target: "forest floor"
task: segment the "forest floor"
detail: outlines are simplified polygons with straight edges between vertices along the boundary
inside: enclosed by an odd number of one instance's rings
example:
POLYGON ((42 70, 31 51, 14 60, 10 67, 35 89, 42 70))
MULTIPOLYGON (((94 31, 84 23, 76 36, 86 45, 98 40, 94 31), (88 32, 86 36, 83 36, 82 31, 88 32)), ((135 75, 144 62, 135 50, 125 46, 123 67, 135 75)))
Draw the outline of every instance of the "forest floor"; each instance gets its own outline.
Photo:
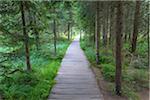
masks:
MULTIPOLYGON (((91 66, 93 67, 91 67, 93 72, 94 73, 98 83, 100 89, 102 94, 103 94, 104 100, 128 100, 128 98, 124 96, 118 96, 113 94, 112 91, 111 91, 107 88, 109 88, 109 83, 103 79, 103 77, 101 71, 100 72, 99 68, 91 66)), ((138 93, 139 95, 139 99, 142 100, 149 100, 149 90, 147 89, 145 89, 143 90, 138 93)))
POLYGON ((61 67, 56 78, 56 84, 52 90, 50 96, 49 95, 49 100, 103 100, 103 98, 100 92, 94 75, 89 66, 89 63, 86 58, 83 52, 80 47, 79 43, 79 39, 75 39, 69 47, 64 58, 63 59, 61 65, 61 67))
MULTIPOLYGON (((47 36, 45 36, 43 37, 44 41, 40 41, 40 49, 38 50, 36 50, 36 46, 34 44, 31 46, 30 47, 30 59, 32 67, 32 72, 30 72, 30 73, 26 71, 26 66, 24 62, 25 62, 24 55, 24 51, 22 47, 23 46, 20 46, 21 48, 17 54, 15 54, 16 56, 9 60, 3 63, 3 66, 6 66, 6 68, 0 67, 0 100, 2 99, 5 100, 47 100, 47 98, 52 87, 55 83, 55 81, 54 79, 57 74, 57 70, 59 69, 62 59, 63 58, 68 47, 72 40, 68 41, 68 39, 64 37, 60 37, 58 41, 57 42, 57 55, 54 56, 54 50, 53 41, 49 41, 53 39, 47 39, 46 40, 47 36), (16 69, 22 70, 20 71, 16 71, 15 73, 9 74, 11 72, 16 69), (6 77, 1 74, 5 73, 8 77, 6 77)), ((1 47, 0 46, 0 50, 4 51, 4 53, 6 52, 5 48, 1 47)), ((10 48, 6 51, 10 50, 10 54, 11 53, 11 49, 10 48)), ((16 51, 16 50, 17 49, 13 50, 16 51)))

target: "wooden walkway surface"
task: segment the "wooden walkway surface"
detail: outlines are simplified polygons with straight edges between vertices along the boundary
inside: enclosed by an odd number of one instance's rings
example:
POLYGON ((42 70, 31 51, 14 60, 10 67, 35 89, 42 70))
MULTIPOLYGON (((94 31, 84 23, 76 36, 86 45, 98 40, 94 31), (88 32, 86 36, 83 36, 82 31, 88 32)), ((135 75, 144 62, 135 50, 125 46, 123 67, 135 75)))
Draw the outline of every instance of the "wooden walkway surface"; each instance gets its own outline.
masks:
POLYGON ((95 77, 93 73, 89 67, 89 64, 83 52, 80 47, 79 40, 77 37, 71 44, 68 49, 64 58, 63 59, 61 64, 61 68, 59 70, 58 74, 56 78, 56 84, 53 88, 50 95, 49 94, 48 100, 103 100, 102 97, 101 92, 100 94, 99 88, 96 81, 95 77))

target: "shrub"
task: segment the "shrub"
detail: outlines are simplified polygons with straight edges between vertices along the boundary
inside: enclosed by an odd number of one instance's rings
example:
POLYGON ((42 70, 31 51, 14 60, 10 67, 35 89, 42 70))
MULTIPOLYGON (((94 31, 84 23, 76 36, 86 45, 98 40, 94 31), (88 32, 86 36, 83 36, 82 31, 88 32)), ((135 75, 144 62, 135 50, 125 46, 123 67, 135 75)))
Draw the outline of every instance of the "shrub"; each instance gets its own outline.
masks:
POLYGON ((148 72, 145 71, 147 70, 138 69, 133 72, 131 77, 133 77, 133 81, 135 81, 138 86, 143 87, 147 87, 148 88, 149 87, 148 82, 149 84, 149 77, 148 72))
POLYGON ((113 64, 114 62, 114 58, 111 56, 105 56, 101 55, 100 58, 100 63, 102 64, 106 64, 110 63, 113 64))
POLYGON ((102 66, 102 72, 105 79, 109 81, 113 82, 115 77, 115 67, 113 65, 109 64, 104 64, 100 65, 102 66))
POLYGON ((90 62, 95 62, 95 52, 93 48, 91 48, 93 47, 89 45, 91 44, 84 42, 86 41, 82 41, 80 44, 82 49, 85 51, 85 54, 90 62), (88 45, 88 46, 87 47, 87 45, 88 45))
POLYGON ((123 95, 128 97, 128 100, 139 100, 139 96, 138 95, 135 91, 131 86, 127 86, 126 84, 121 85, 123 86, 122 89, 122 93, 123 95))
POLYGON ((130 66, 136 68, 141 69, 142 68, 146 68, 146 67, 141 58, 139 57, 132 57, 134 58, 131 63, 130 66))

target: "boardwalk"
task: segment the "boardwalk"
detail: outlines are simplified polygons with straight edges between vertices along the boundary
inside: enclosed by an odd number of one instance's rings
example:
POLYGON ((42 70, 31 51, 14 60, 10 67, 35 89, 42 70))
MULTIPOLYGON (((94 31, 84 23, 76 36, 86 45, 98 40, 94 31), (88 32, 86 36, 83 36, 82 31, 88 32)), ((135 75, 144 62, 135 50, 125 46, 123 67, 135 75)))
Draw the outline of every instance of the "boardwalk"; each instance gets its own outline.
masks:
POLYGON ((61 67, 56 78, 57 83, 56 84, 53 88, 50 95, 49 96, 48 100, 103 100, 97 84, 94 75, 89 67, 88 61, 87 60, 83 52, 80 47, 79 43, 79 39, 75 39, 71 44, 68 49, 64 58, 62 61, 61 67))

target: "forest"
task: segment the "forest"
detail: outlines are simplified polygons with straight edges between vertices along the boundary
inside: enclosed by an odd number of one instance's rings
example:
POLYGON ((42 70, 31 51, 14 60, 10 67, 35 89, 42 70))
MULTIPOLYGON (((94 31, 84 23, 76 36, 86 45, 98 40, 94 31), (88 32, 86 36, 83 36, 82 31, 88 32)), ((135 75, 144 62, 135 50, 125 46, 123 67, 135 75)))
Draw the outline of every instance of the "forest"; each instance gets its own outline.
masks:
POLYGON ((128 1, 116 0, 99 0, 93 1, 83 0, 0 0, 0 100, 75 100, 145 100, 149 100, 149 90, 150 44, 150 31, 149 33, 150 25, 150 4, 149 0, 134 0, 128 1), (90 84, 91 82, 95 89, 91 89, 86 84, 90 84), (102 96, 96 98, 94 93, 97 93, 102 96), (91 93, 93 98, 89 97, 85 93, 91 93), (62 88, 60 82, 66 82, 62 88), (53 91, 55 91, 56 97, 52 97, 53 91), (78 86, 74 88, 74 87, 77 82, 78 86), (62 68, 65 71, 60 72, 62 68), (56 78, 60 75, 60 79, 56 78), (85 89, 81 86, 85 85, 85 89), (59 93, 64 91, 64 94, 59 93), (90 63, 88 65, 84 62, 90 63), (61 87, 59 88, 55 89, 57 87, 61 87), (98 90, 99 92, 94 92, 98 90), (64 75, 66 75, 64 79, 64 75))

